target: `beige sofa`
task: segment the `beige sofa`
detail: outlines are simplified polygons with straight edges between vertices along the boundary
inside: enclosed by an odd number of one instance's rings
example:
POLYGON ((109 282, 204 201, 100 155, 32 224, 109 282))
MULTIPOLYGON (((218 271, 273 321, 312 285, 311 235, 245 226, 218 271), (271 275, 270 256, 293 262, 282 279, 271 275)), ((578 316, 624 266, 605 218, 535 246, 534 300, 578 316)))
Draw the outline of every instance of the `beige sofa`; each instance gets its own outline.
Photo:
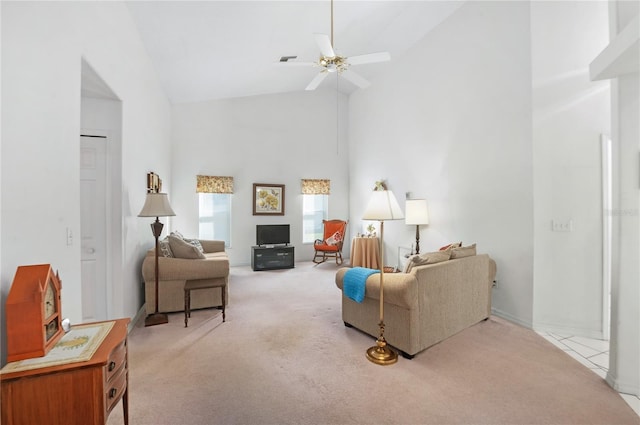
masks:
MULTIPOLYGON (((487 254, 482 254, 414 267, 409 273, 384 273, 384 308, 385 338, 390 345, 398 349, 404 357, 411 358, 417 353, 489 317, 491 308, 491 290, 496 271, 496 264, 487 254)), ((352 326, 375 337, 379 336, 379 273, 369 276, 366 281, 365 298, 361 304, 342 294, 342 317, 346 326, 352 326)), ((343 289, 343 278, 348 268, 342 268, 337 272, 335 280, 338 288, 343 289)))
MULTIPOLYGON (((223 280, 228 284, 229 268, 228 257, 224 249, 224 241, 200 240, 206 259, 190 259, 159 256, 159 312, 171 312, 184 311, 184 286, 187 281, 196 280, 223 280)), ((142 272, 145 283, 146 311, 148 315, 155 311, 155 249, 151 249, 147 253, 142 266, 142 272)), ((220 288, 208 288, 204 289, 193 290, 191 296, 191 310, 222 305, 220 288)), ((227 305, 228 303, 228 285, 225 286, 227 305)))

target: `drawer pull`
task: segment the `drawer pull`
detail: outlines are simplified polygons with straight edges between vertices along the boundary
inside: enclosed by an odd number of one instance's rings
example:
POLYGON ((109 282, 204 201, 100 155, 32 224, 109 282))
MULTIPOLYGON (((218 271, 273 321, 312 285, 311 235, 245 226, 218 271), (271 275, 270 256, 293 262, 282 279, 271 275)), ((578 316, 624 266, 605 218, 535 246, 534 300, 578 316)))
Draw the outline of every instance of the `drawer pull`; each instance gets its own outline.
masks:
POLYGON ((114 370, 116 366, 116 363, 113 361, 111 361, 108 366, 108 371, 110 372, 114 370))
POLYGON ((110 399, 114 398, 115 397, 117 393, 117 389, 115 388, 111 388, 108 394, 110 399))

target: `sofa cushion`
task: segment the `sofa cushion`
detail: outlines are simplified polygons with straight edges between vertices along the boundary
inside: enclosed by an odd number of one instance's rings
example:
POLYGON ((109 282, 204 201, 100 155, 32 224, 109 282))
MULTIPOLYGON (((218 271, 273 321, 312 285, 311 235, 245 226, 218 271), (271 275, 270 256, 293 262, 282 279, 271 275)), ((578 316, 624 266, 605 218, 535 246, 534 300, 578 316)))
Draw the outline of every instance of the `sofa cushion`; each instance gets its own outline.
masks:
POLYGON ((467 246, 463 247, 453 248, 451 251, 451 259, 468 257, 469 256, 475 256, 476 254, 476 245, 474 242, 474 244, 467 246))
POLYGON ((169 237, 169 242, 171 250, 175 258, 192 259, 202 259, 206 258, 204 254, 195 246, 175 236, 171 235, 169 237))
POLYGON ((227 256, 226 252, 206 252, 208 253, 204 253, 205 258, 210 259, 223 259, 228 260, 228 254, 227 256))
POLYGON ((452 251, 450 250, 445 250, 443 251, 432 252, 428 253, 415 255, 409 258, 406 265, 404 272, 408 273, 415 267, 428 264, 432 264, 440 262, 450 260, 452 251))

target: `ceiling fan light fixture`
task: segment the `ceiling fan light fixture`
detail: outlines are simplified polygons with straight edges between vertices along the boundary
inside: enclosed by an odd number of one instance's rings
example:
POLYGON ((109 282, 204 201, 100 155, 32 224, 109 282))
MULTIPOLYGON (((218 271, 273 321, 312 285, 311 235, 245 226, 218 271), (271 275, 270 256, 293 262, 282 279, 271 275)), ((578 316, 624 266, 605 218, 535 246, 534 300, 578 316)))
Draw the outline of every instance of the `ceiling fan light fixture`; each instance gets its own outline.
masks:
MULTIPOLYGON (((337 54, 334 48, 333 29, 333 0, 331 0, 331 30, 330 37, 324 34, 315 33, 315 37, 316 43, 320 51, 320 55, 317 62, 305 63, 322 68, 319 73, 304 90, 315 90, 325 77, 330 73, 337 73, 345 76, 345 78, 360 88, 366 88, 371 84, 365 79, 354 72, 344 73, 349 70, 351 65, 358 65, 370 63, 381 62, 390 60, 390 56, 387 52, 383 52, 354 56, 350 58, 337 54)), ((289 62, 289 65, 298 64, 294 61, 288 61, 292 57, 286 56, 282 56, 281 62, 289 62)))

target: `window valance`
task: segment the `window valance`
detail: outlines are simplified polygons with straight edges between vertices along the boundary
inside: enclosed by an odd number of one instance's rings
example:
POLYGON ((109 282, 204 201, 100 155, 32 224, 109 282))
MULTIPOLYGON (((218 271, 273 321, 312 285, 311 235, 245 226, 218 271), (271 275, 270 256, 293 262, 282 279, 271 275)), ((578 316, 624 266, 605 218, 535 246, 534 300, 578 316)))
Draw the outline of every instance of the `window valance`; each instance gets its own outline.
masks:
POLYGON ((197 183, 196 192, 201 193, 233 193, 233 177, 225 176, 211 176, 197 175, 197 183))
POLYGON ((330 195, 330 179, 302 179, 301 182, 302 194, 319 194, 330 195))

